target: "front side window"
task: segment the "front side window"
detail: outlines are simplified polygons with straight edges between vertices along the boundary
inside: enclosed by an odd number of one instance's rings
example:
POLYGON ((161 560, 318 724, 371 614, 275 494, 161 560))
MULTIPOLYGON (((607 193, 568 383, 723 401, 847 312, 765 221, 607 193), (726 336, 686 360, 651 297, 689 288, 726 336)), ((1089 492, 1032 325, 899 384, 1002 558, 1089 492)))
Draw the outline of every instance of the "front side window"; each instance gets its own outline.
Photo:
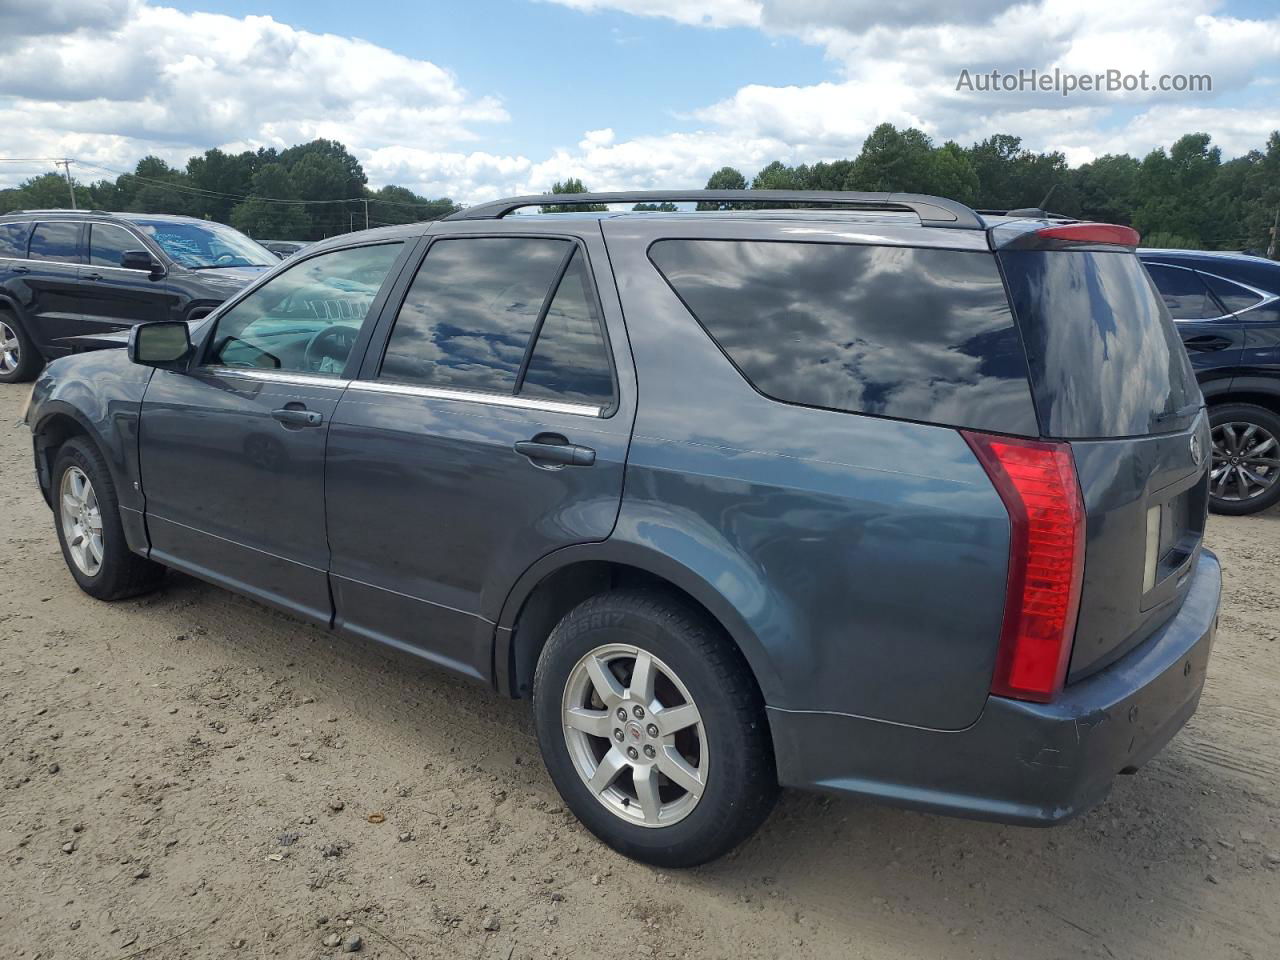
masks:
POLYGON ((207 360, 208 364, 335 376, 343 372, 362 325, 382 285, 402 250, 400 242, 371 246, 339 249, 307 259, 280 273, 219 316, 207 360))
POLYGON ((146 250, 145 245, 126 229, 111 224, 93 223, 90 228, 89 261, 92 265, 115 267, 121 267, 121 256, 126 252, 146 250))
POLYGON ((570 240, 504 237, 442 239, 432 245, 401 307, 387 345, 379 377, 406 383, 509 395, 516 394, 574 402, 606 403, 612 393, 612 377, 586 258, 570 240))
POLYGON ((1216 318, 1221 312, 1214 303, 1205 284, 1193 270, 1157 264, 1147 264, 1147 269, 1162 299, 1174 320, 1204 320, 1216 318))
POLYGON ((31 234, 29 250, 30 259, 58 262, 75 263, 80 262, 79 242, 80 224, 72 222, 48 222, 37 224, 31 234))
POLYGON ((255 241, 236 230, 220 223, 138 219, 133 222, 137 228, 157 243, 167 256, 180 265, 195 270, 232 267, 275 266, 279 259, 255 241))

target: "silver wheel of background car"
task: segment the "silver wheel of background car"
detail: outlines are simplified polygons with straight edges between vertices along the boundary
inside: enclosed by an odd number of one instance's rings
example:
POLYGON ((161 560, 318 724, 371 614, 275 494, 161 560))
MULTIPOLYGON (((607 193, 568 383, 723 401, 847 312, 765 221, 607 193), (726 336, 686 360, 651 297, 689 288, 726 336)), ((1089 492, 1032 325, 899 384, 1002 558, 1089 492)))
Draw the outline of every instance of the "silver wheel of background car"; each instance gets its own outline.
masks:
POLYGON ((0 374, 10 373, 17 369, 21 361, 21 345, 15 330, 6 323, 0 321, 0 374))
POLYGON ((79 467, 71 466, 64 471, 60 487, 60 515, 63 534, 72 560, 83 574, 91 577, 96 575, 101 568, 103 557, 102 518, 96 493, 89 478, 79 467))
POLYGON ((1212 441, 1211 494, 1216 498, 1229 501, 1247 501, 1263 495, 1272 488, 1280 474, 1280 447, 1275 436, 1257 424, 1240 421, 1231 421, 1215 425, 1212 429, 1212 441))
POLYGON ((609 644, 592 649, 571 671, 563 694, 561 716, 565 740, 576 771, 593 795, 610 811, 627 822, 648 827, 665 827, 680 821, 695 809, 706 787, 709 764, 707 741, 701 716, 686 687, 665 663, 635 645, 609 644))

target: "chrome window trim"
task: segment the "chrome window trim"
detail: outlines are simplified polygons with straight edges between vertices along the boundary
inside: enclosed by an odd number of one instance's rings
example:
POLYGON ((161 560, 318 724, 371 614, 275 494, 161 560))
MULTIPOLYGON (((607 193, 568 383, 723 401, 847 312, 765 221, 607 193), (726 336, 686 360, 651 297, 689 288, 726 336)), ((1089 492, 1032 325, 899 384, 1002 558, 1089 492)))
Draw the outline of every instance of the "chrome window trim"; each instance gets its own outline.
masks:
POLYGON ((220 365, 207 365, 194 368, 198 371, 215 375, 261 382, 306 386, 325 386, 343 389, 351 385, 351 381, 344 378, 298 372, 281 372, 249 368, 231 367, 220 365))
MULTIPOLYGON (((1258 302, 1240 311, 1209 318, 1174 318, 1174 323, 1194 323, 1217 322, 1230 319, 1238 319, 1244 314, 1268 305, 1280 299, 1280 294, 1274 294, 1238 280, 1197 268, 1153 260, 1149 265, 1186 271, 1210 277, 1245 289, 1261 298, 1258 302)), ((1148 265, 1147 261, 1143 261, 1144 265, 1148 265)))
MULTIPOLYGON (((148 272, 123 267, 92 264, 88 259, 90 255, 90 247, 87 243, 85 250, 86 262, 52 261, 41 258, 17 258, 0 256, 0 261, 10 261, 65 266, 88 267, 120 271, 136 275, 148 272)), ((45 223, 70 223, 92 226, 96 224, 115 227, 125 231, 139 241, 141 249, 151 252, 146 242, 141 239, 137 233, 121 224, 114 221, 99 219, 100 220, 68 219, 42 220, 37 218, 29 221, 11 221, 16 222, 31 223, 33 232, 35 227, 45 223)), ((28 247, 30 243, 30 232, 28 238, 28 247)))
POLYGON ((483 403, 488 405, 536 411, 599 418, 603 408, 595 405, 537 399, 512 395, 494 394, 481 392, 368 380, 355 380, 348 385, 352 391, 419 397, 461 402, 483 403))

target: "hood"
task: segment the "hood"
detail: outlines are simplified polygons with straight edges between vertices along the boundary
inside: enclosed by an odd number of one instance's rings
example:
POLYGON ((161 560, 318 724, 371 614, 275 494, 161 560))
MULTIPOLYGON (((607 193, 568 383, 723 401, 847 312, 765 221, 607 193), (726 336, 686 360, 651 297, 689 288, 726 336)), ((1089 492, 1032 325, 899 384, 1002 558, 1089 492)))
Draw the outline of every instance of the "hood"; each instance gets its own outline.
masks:
POLYGON ((233 286, 237 288, 244 286, 253 281, 272 268, 271 266, 234 266, 226 267, 207 268, 191 271, 196 276, 219 286, 233 286))

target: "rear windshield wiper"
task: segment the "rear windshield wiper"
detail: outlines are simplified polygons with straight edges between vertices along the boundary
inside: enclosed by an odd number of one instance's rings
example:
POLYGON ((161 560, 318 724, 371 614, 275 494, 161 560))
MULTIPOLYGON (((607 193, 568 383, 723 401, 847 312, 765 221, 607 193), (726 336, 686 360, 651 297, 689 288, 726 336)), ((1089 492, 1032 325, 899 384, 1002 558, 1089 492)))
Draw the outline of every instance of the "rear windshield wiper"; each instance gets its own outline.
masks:
POLYGON ((1153 426, 1159 424, 1165 423, 1171 420, 1182 419, 1190 416, 1196 413, 1201 409, 1202 403, 1198 402, 1194 402, 1174 410, 1152 415, 1150 421, 1153 426))

